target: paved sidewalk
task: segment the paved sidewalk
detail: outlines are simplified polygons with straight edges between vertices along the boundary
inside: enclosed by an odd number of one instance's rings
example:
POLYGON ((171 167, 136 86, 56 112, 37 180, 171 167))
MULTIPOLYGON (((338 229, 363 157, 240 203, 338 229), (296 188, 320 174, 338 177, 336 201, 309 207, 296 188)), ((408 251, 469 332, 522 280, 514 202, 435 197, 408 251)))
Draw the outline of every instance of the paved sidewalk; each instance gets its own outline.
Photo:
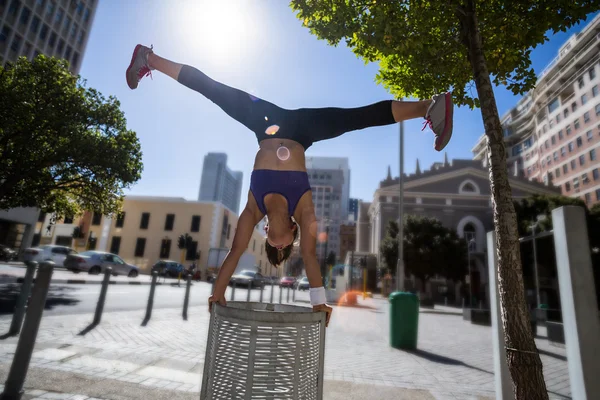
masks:
MULTIPOLYGON (((91 322, 93 315, 47 316, 43 320, 25 387, 58 392, 76 393, 91 397, 110 399, 138 398, 146 400, 167 398, 171 400, 198 398, 208 325, 208 314, 204 306, 190 309, 188 322, 181 320, 180 309, 156 309, 147 327, 140 327, 145 311, 105 313, 102 323, 83 336, 79 335, 91 322)), ((360 300, 375 309, 359 309, 347 307, 335 307, 334 316, 327 332, 325 365, 326 399, 347 399, 373 397, 380 399, 490 399, 494 398, 491 334, 490 328, 468 324, 460 316, 425 313, 420 314, 418 352, 407 352, 389 348, 389 315, 387 302, 374 299, 360 300)), ((551 346, 543 339, 538 341, 551 398, 561 399, 570 398, 569 381, 564 349, 551 346)), ((4 382, 16 345, 16 338, 0 341, 0 379, 4 382)), ((0 333, 7 331, 11 319, 3 317, 0 321, 0 333)))

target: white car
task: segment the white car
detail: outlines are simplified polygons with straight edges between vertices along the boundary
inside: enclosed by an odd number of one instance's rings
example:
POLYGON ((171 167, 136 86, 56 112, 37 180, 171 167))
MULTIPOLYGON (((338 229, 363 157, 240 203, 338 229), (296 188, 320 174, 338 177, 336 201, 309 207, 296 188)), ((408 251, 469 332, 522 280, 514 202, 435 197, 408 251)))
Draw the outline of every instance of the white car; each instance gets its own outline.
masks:
POLYGON ((309 290, 309 282, 307 277, 304 277, 298 281, 297 288, 299 290, 309 290))
POLYGON ((34 261, 38 262, 48 261, 52 261, 58 266, 64 266, 64 262, 68 255, 77 254, 77 252, 70 247, 54 245, 45 245, 41 246, 32 248, 27 248, 24 252, 24 261, 34 261))

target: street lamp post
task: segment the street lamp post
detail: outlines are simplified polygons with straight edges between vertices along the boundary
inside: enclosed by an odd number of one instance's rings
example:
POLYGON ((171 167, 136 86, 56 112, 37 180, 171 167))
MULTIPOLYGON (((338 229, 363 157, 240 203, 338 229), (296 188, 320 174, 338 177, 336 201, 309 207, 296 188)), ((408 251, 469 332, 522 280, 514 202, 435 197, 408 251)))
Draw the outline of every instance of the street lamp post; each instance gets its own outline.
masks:
POLYGON ((537 218, 536 222, 529 226, 532 233, 533 252, 534 266, 534 279, 535 283, 536 297, 537 307, 539 307, 541 303, 540 290, 537 263, 536 235, 536 229, 540 222, 544 221, 547 217, 541 213, 537 218))
POLYGON ((403 188, 404 184, 403 176, 404 166, 403 168, 404 145, 404 121, 401 121, 399 131, 399 212, 398 235, 398 258, 396 270, 396 290, 400 291, 404 289, 404 274, 403 245, 403 188))

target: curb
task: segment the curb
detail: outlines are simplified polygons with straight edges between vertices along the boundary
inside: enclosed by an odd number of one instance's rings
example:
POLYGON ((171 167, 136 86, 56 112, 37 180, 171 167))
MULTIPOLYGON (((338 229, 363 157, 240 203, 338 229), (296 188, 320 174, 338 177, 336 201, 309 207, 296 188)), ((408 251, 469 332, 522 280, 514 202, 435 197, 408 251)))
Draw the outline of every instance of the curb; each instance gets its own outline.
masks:
MULTIPOLYGON (((102 284, 102 280, 92 280, 70 279, 52 279, 50 284, 102 284)), ((150 285, 152 282, 128 281, 116 281, 112 280, 108 282, 111 285, 150 285)), ((24 278, 17 278, 10 281, 5 281, 1 283, 23 283, 24 278)), ((161 283, 157 282, 156 284, 157 286, 161 285, 178 286, 177 283, 167 283, 163 282, 161 283)), ((183 288, 185 287, 185 283, 178 285, 183 288)), ((33 282, 35 283, 36 279, 34 277, 33 282)), ((194 285, 194 283, 191 284, 194 285)))

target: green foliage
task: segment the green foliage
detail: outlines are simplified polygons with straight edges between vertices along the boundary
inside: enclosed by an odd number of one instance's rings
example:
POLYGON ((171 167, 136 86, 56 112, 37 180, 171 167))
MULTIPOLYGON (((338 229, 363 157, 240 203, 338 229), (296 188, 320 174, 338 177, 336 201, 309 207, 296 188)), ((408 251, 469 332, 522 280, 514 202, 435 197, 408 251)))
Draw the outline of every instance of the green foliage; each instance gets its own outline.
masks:
POLYGON ((120 208, 124 190, 140 179, 142 168, 142 154, 140 144, 135 132, 127 129, 125 118, 117 99, 111 96, 106 98, 97 90, 85 87, 85 82, 70 73, 66 61, 40 55, 32 62, 24 58, 0 68, 0 209, 19 207, 37 207, 60 216, 77 214, 84 210, 94 210, 105 215, 115 214, 120 208))
MULTIPOLYGON (((467 242, 459 237, 454 230, 444 227, 438 219, 409 215, 404 220, 404 260, 406 273, 414 276, 425 282, 437 274, 454 281, 463 280, 467 272, 467 242)), ((386 230, 386 235, 380 247, 380 251, 387 267, 393 274, 398 258, 398 224, 394 221, 390 221, 386 230)))
MULTIPOLYGON (((376 80, 398 98, 412 97, 427 98, 443 91, 452 90, 455 102, 460 105, 479 106, 479 99, 471 92, 473 75, 466 45, 469 39, 464 33, 462 18, 465 14, 466 0, 435 1, 337 0, 292 0, 290 5, 304 26, 309 28, 311 33, 333 45, 343 42, 359 57, 366 62, 378 62, 380 67, 376 80)), ((512 1, 486 0, 475 4, 488 69, 495 83, 504 85, 515 94, 521 94, 533 88, 536 78, 530 62, 531 49, 548 40, 547 32, 565 31, 599 7, 596 0, 512 1)))
POLYGON ((384 238, 380 245, 379 251, 382 256, 384 263, 387 269, 389 269, 392 274, 395 275, 397 262, 398 258, 398 239, 399 227, 397 221, 389 221, 388 225, 386 228, 386 233, 384 238))

